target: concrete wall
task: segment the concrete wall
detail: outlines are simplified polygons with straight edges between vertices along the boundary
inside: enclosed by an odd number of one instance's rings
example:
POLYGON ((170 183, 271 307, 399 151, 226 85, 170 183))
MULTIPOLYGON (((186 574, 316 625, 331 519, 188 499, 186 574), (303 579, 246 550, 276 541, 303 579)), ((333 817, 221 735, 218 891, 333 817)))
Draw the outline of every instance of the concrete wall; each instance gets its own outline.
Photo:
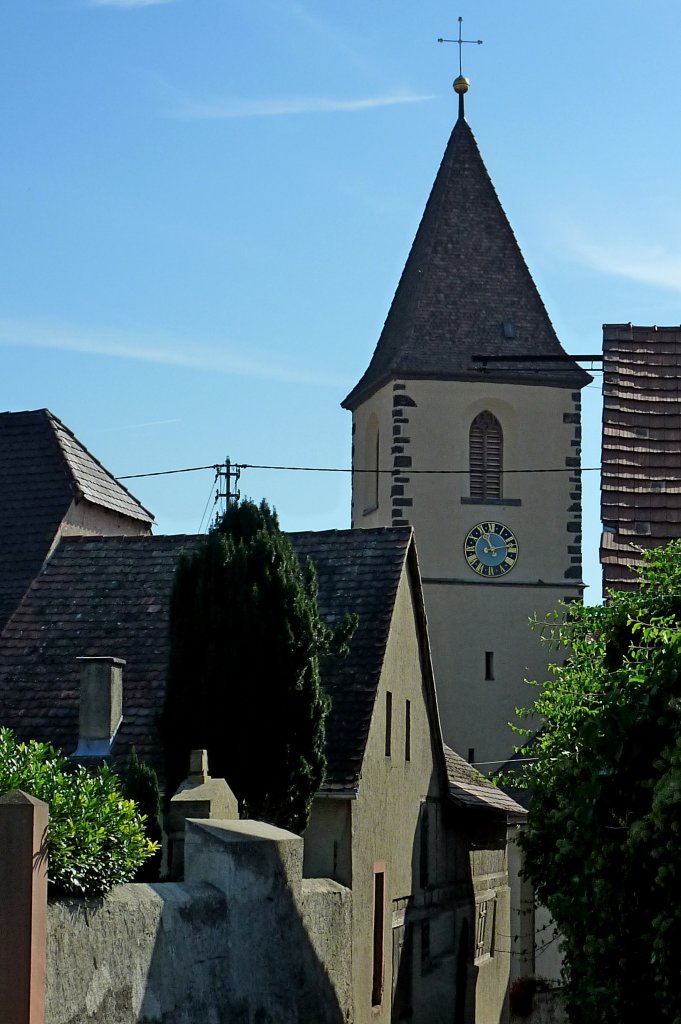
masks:
POLYGON ((514 716, 514 706, 531 704, 533 693, 524 683, 525 677, 544 679, 549 653, 528 629, 528 617, 555 609, 562 598, 579 596, 581 576, 581 514, 578 460, 579 404, 572 390, 516 384, 408 380, 405 390, 395 391, 391 382, 354 412, 354 467, 364 469, 365 439, 371 416, 376 417, 383 440, 381 465, 400 472, 381 476, 379 508, 366 513, 364 504, 365 474, 356 474, 353 495, 353 527, 371 527, 407 521, 414 526, 423 582, 444 740, 466 758, 471 747, 478 762, 509 758, 516 739, 506 725, 514 716), (500 420, 504 437, 504 499, 497 502, 469 502, 469 433, 471 421, 485 409, 500 420), (507 525, 517 535, 519 554, 514 569, 498 580, 483 579, 471 570, 464 558, 464 537, 475 524, 491 520, 507 525), (494 680, 486 679, 485 652, 494 653, 494 680), (512 470, 557 469, 555 473, 516 473, 512 470), (411 470, 451 470, 448 474, 411 473, 411 470))
POLYGON ((120 886, 102 900, 56 902, 49 907, 46 1024, 273 1024, 343 1024, 352 1019, 351 984, 351 893, 341 885, 324 879, 302 880, 302 840, 288 832, 255 822, 193 822, 188 825, 186 852, 186 883, 120 886))

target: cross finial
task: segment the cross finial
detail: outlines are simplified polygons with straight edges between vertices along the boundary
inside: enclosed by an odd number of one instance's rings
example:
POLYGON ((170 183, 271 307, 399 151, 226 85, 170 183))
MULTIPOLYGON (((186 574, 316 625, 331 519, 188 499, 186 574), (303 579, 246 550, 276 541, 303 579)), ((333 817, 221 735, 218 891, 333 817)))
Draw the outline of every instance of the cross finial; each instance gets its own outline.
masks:
POLYGON ((469 87, 469 80, 463 76, 462 69, 462 45, 467 44, 482 45, 483 40, 479 39, 475 40, 467 40, 462 38, 462 27, 463 19, 461 15, 458 18, 458 39, 437 38, 439 43, 451 42, 459 44, 459 75, 453 84, 454 89, 459 96, 459 116, 464 117, 464 102, 463 98, 469 87))

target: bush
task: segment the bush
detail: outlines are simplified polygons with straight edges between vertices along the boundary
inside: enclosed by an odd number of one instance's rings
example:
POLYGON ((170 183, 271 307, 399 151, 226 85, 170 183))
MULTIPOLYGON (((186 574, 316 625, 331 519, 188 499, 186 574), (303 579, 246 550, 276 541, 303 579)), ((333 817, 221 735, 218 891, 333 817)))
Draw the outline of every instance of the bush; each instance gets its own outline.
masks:
POLYGON ((531 758, 523 764, 521 779, 531 798, 527 827, 520 836, 527 876, 534 884, 537 898, 547 906, 560 932, 567 1010, 571 1024, 620 1024, 624 1021, 654 1020, 658 1024, 681 1024, 681 988, 678 980, 681 951, 681 906, 672 893, 681 891, 681 541, 645 552, 636 591, 611 593, 605 607, 570 606, 563 620, 547 627, 561 659, 541 688, 533 709, 543 724, 524 751, 531 758))
POLYGON ((0 729, 0 795, 18 788, 48 804, 50 817, 47 836, 48 876, 52 894, 82 895, 101 895, 116 885, 130 880, 145 860, 156 852, 157 845, 146 838, 143 819, 133 801, 123 798, 118 778, 106 764, 91 772, 80 766, 75 767, 50 745, 33 741, 19 744, 10 729, 0 729))
POLYGON ((133 746, 122 782, 123 795, 134 802, 145 820, 147 836, 158 846, 157 852, 143 863, 133 877, 136 882, 159 881, 161 862, 162 825, 161 820, 161 798, 157 774, 149 765, 140 761, 135 748, 133 746))

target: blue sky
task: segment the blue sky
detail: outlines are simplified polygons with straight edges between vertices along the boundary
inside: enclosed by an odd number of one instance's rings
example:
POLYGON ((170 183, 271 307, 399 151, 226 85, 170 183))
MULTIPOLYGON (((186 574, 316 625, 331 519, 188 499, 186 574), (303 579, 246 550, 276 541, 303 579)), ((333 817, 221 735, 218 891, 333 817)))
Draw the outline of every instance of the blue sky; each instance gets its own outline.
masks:
MULTIPOLYGON (((363 371, 373 350, 457 111, 450 83, 458 70, 457 46, 438 46, 437 36, 455 36, 460 13, 466 37, 485 40, 464 50, 464 70, 472 82, 465 111, 562 342, 570 352, 600 352, 602 322, 681 323, 681 144, 677 124, 681 98, 681 9, 667 0, 575 0, 571 3, 412 0, 5 0, 0 10, 0 233, 0 408, 15 410, 48 406, 118 475, 235 461, 267 465, 349 466, 350 418, 338 404, 363 371)), ((349 525, 349 479, 344 475, 245 471, 241 493, 272 500, 289 530, 349 525)), ((213 473, 208 471, 132 482, 131 489, 156 514, 159 532, 195 532, 212 503, 213 473)), ((585 573, 595 599, 599 593, 597 475, 586 472, 585 573)), ((585 395, 585 467, 599 463, 600 376, 585 395)))

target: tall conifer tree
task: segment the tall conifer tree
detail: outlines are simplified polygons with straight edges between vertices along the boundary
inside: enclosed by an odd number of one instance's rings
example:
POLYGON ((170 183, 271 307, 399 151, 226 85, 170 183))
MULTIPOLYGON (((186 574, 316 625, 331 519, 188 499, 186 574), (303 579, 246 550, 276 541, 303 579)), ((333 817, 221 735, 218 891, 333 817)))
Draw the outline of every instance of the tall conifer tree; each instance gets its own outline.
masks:
POLYGON ((190 749, 207 748, 211 775, 225 778, 239 801, 241 816, 261 819, 300 833, 305 828, 313 795, 322 783, 325 768, 324 724, 330 703, 320 684, 319 657, 328 653, 342 654, 355 624, 349 616, 335 633, 323 623, 318 613, 316 575, 311 561, 301 567, 286 536, 281 532, 275 512, 263 501, 259 507, 247 500, 229 506, 196 554, 181 557, 171 597, 170 620, 171 641, 166 700, 160 726, 165 750, 167 795, 171 795, 186 774, 190 749))

